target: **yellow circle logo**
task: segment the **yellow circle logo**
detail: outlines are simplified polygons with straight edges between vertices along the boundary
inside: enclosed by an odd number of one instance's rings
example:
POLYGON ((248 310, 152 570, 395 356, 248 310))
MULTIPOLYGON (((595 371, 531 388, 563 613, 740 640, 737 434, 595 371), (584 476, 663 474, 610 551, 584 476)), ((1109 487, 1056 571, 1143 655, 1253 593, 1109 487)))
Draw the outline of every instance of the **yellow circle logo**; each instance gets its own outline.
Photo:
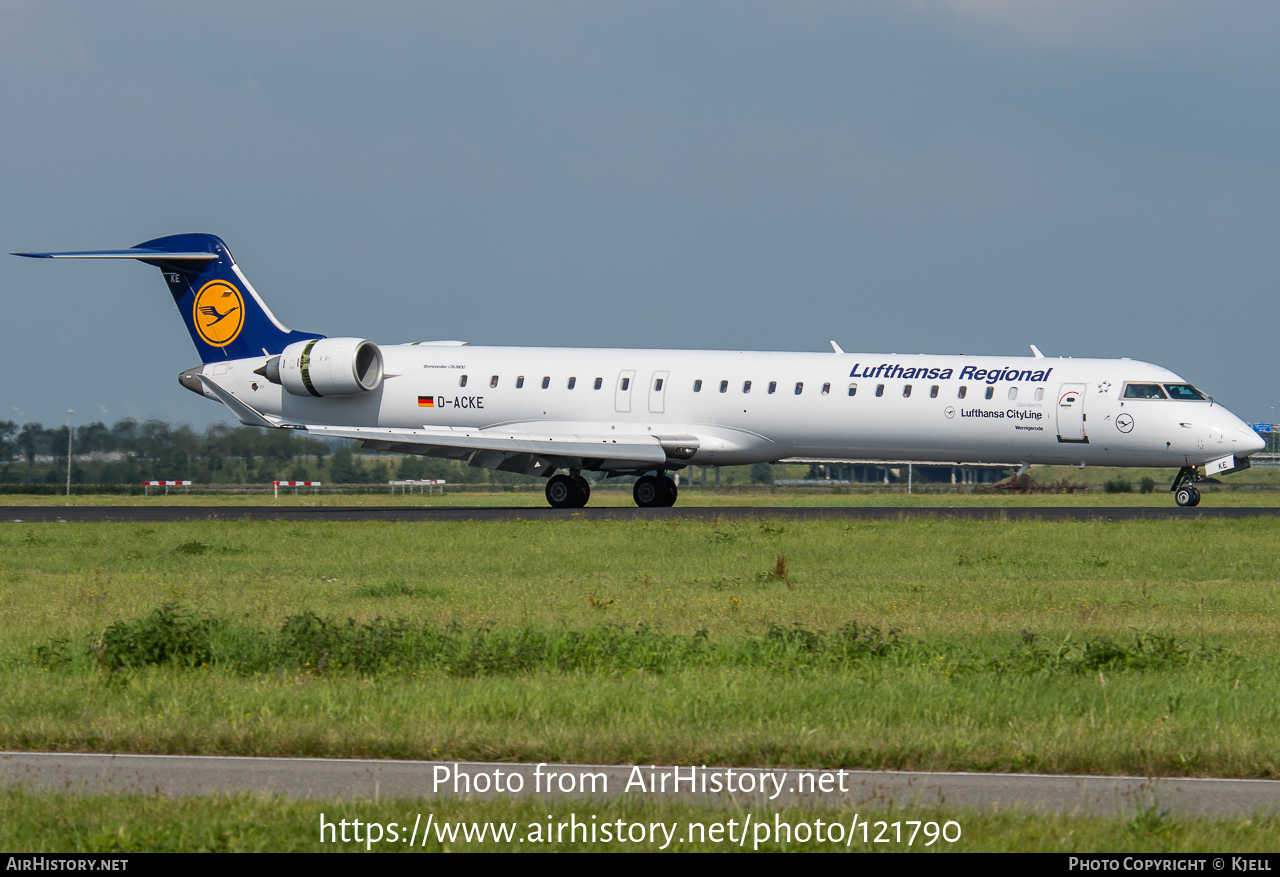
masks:
POLYGON ((244 324, 244 310, 243 299, 237 287, 223 280, 214 280, 205 284, 195 296, 193 311, 194 324, 202 339, 211 346, 224 347, 237 338, 244 324))

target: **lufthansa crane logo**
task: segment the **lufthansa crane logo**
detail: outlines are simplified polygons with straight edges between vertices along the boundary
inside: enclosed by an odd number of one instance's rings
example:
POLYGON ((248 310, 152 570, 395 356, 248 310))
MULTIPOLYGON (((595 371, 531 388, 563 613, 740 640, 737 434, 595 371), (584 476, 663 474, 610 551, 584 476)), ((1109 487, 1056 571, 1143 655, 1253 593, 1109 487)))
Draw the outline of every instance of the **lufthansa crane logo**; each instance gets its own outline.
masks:
POLYGON ((222 280, 214 280, 205 284, 196 294, 193 306, 193 320, 198 333, 205 342, 214 347, 225 347, 237 338, 244 324, 244 307, 242 295, 234 285, 222 280))

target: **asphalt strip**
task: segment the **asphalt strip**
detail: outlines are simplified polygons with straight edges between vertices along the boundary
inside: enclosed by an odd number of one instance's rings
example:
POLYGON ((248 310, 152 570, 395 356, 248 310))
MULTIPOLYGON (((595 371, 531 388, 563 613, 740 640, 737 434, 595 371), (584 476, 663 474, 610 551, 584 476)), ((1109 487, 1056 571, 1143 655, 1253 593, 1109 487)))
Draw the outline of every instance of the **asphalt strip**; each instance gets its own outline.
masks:
POLYGON ((0 752, 0 787, 85 794, 132 794, 169 797, 239 793, 270 794, 296 799, 346 800, 476 798, 508 797, 553 800, 661 799, 777 808, 790 805, 840 807, 976 808, 1129 817, 1151 809, 1183 816, 1228 817, 1280 812, 1280 781, 1202 778, 1162 778, 978 773, 776 769, 691 766, 591 765, 191 756, 0 752))
POLYGON ((1280 507, 1088 507, 1014 506, 980 507, 793 506, 637 508, 633 507, 564 509, 541 507, 392 506, 314 507, 238 506, 0 506, 0 523, 93 522, 173 522, 206 520, 343 521, 421 522, 426 521, 566 521, 701 520, 705 521, 758 520, 895 520, 899 519, 1005 521, 1096 521, 1237 519, 1280 516, 1280 507))

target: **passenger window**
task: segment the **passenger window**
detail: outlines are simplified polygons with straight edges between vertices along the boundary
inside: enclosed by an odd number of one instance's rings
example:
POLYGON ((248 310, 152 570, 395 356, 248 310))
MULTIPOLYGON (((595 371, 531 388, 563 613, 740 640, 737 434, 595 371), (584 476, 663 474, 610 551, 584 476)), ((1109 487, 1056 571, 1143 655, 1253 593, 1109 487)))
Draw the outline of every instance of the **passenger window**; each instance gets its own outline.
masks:
POLYGON ((1044 388, 1036 388, 1034 395, 1034 399, 1037 401, 1043 400, 1044 396, 1044 388))
POLYGON ((851 383, 848 388, 848 396, 853 398, 856 394, 857 388, 857 383, 851 383))
POLYGON ((602 389, 603 380, 602 377, 597 377, 594 382, 594 389, 598 390, 602 389))
POLYGON ((468 377, 466 374, 460 375, 459 384, 460 387, 465 387, 467 384, 468 377))
POLYGON ((693 387, 693 391, 696 393, 700 392, 702 388, 702 382, 701 378, 694 381, 693 387))
POLYGON ((909 398, 911 394, 912 390, 912 385, 906 384, 903 389, 903 398, 909 398))
POLYGON ((523 388, 525 379, 524 375, 519 375, 516 380, 516 385, 515 385, 517 389, 523 388))
POLYGON ((1125 389, 1123 396, 1127 399, 1162 399, 1166 398, 1165 393, 1158 384, 1128 384, 1125 389))
POLYGON ((742 393, 746 394, 750 393, 752 384, 752 382, 748 380, 743 382, 742 393))
POLYGON ((967 394, 967 386, 961 385, 958 390, 958 399, 964 399, 967 394))
POLYGON ((490 387, 495 388, 498 386, 499 378, 498 374, 491 377, 490 387))
POLYGON ((795 385, 795 389, 794 391, 795 395, 801 395, 803 391, 803 382, 797 382, 795 385))
POLYGON ((1008 399, 1011 401, 1016 400, 1018 392, 1017 387, 1010 387, 1008 391, 1008 399))
POLYGON ((655 392, 661 392, 663 385, 663 379, 658 377, 655 381, 654 388, 655 392))
MULTIPOLYGON (((628 377, 623 377, 621 383, 621 390, 625 392, 625 391, 629 390, 630 378, 628 377)), ((544 381, 544 389, 546 385, 544 381)))
POLYGON ((777 381, 771 381, 768 386, 767 394, 775 394, 777 387, 777 381))
POLYGON ((1170 398, 1176 400, 1184 400, 1188 401, 1195 400, 1204 401, 1205 397, 1202 393, 1192 386, 1187 384, 1164 384, 1170 398))
POLYGON ((876 386, 875 395, 877 397, 882 397, 884 393, 885 384, 879 384, 876 386))
POLYGON ((550 380, 549 376, 544 376, 543 380, 541 385, 544 390, 549 388, 550 380))
POLYGON ((567 382, 567 388, 572 391, 576 385, 576 377, 570 377, 567 382))
POLYGON ((727 392, 728 384, 728 380, 721 380, 719 388, 719 392, 723 394, 727 392))
POLYGON ((985 399, 990 400, 994 397, 994 386, 987 386, 985 393, 985 399))
POLYGON ((937 398, 939 394, 940 390, 939 385, 932 385, 930 392, 930 398, 937 398))
POLYGON ((824 383, 822 389, 821 394, 825 396, 830 394, 831 385, 828 381, 828 383, 824 383))

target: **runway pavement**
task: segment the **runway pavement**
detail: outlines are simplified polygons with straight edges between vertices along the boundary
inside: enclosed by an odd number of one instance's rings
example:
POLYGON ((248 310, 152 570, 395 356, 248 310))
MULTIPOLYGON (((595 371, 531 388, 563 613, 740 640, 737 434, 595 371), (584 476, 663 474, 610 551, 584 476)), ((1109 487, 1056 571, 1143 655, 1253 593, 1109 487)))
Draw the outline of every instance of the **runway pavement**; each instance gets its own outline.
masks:
POLYGON ((894 519, 1090 521, 1237 519, 1280 516, 1280 507, 1203 507, 1186 509, 1171 505, 1164 507, 1043 507, 1023 506, 983 507, 787 506, 636 508, 591 508, 564 510, 540 506, 518 507, 331 506, 319 507, 223 506, 0 506, 0 523, 73 522, 166 522, 208 520, 350 521, 462 521, 561 520, 572 521, 687 520, 890 520, 894 519))
POLYGON ((1078 812, 1127 817, 1152 807, 1177 815, 1221 817, 1280 812, 1280 781, 1209 779, 815 770, 701 767, 679 767, 680 787, 676 792, 672 767, 509 764, 501 763, 179 756, 20 753, 0 752, 0 787, 79 793, 123 793, 171 797, 242 792, 328 800, 391 799, 427 800, 445 797, 529 797, 564 800, 607 799, 628 795, 649 800, 677 797, 689 801, 779 807, 790 804, 819 804, 837 807, 874 806, 1021 809, 1039 812, 1078 812))

